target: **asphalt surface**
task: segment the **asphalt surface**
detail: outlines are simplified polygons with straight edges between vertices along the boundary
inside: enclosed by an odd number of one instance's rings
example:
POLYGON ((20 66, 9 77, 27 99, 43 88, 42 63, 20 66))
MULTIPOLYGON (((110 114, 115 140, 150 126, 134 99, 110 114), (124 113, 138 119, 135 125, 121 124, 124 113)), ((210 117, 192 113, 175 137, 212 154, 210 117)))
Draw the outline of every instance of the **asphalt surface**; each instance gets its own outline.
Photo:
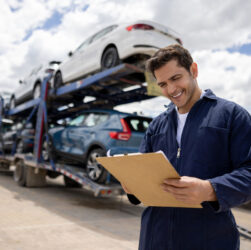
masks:
MULTIPOLYGON (((48 180, 48 186, 41 188, 27 188, 19 187, 13 180, 12 173, 8 172, 4 173, 0 172, 0 249, 3 250, 67 250, 71 249, 78 250, 93 250, 97 249, 122 250, 136 250, 138 247, 138 241, 140 225, 140 216, 144 207, 130 205, 125 196, 109 198, 95 198, 92 193, 83 189, 71 188, 64 188, 61 176, 55 180, 48 180)), ((239 208, 234 210, 237 222, 241 226, 251 230, 251 210, 239 208)), ((241 250, 251 250, 251 240, 241 238, 241 250)))

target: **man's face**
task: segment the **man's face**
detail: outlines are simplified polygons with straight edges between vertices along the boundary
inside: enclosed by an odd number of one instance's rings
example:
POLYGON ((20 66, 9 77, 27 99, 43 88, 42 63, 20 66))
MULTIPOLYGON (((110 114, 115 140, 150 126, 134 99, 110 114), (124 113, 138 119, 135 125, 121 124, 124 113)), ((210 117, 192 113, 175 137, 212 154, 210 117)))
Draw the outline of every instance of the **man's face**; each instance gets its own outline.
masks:
POLYGON ((178 65, 176 60, 171 60, 160 68, 154 71, 157 81, 157 83, 160 87, 164 95, 172 101, 177 107, 180 113, 185 113, 189 112, 193 105, 200 97, 201 92, 197 84, 196 78, 198 73, 197 70, 197 66, 194 62, 190 68, 190 73, 185 68, 178 65))

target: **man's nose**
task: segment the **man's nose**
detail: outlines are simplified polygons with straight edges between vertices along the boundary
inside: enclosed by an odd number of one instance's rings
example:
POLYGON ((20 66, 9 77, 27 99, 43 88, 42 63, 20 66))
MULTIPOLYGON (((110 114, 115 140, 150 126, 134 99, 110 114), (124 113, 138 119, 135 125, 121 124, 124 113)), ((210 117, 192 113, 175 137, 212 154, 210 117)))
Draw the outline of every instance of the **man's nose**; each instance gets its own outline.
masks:
POLYGON ((175 95, 177 91, 177 86, 176 88, 175 84, 172 84, 172 83, 168 85, 168 91, 169 95, 175 95))

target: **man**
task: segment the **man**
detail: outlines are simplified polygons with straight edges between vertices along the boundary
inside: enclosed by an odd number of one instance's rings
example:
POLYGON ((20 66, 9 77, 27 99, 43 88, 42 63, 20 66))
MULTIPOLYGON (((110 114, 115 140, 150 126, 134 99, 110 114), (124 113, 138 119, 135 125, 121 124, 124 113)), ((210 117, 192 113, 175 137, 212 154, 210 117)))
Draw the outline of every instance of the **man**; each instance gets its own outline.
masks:
MULTIPOLYGON (((197 84, 198 69, 189 52, 180 45, 171 45, 158 51, 147 63, 147 68, 155 77, 164 95, 171 100, 171 104, 167 107, 167 110, 152 121, 141 144, 140 151, 144 153, 162 150, 180 175, 181 179, 166 179, 162 186, 165 191, 171 193, 175 198, 188 204, 202 204, 203 209, 160 207, 147 207, 142 215, 139 250, 200 250, 204 249, 213 250, 234 250, 239 249, 239 235, 234 218, 230 210, 231 207, 237 206, 251 199, 251 118, 249 113, 237 104, 215 96, 211 90, 202 91, 197 84)), ((130 201, 136 205, 141 202, 124 187, 130 201)))

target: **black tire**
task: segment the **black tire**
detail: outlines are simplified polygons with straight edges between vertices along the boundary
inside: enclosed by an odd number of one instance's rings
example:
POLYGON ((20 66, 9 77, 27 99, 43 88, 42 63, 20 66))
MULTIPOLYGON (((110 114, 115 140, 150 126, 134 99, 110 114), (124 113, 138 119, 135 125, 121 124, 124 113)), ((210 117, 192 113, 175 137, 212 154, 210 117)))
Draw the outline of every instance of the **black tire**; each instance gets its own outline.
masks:
POLYGON ((56 89, 62 86, 63 85, 63 81, 61 72, 59 71, 55 74, 54 79, 54 84, 53 85, 55 89, 56 89))
POLYGON ((107 178, 108 173, 101 164, 98 163, 96 159, 98 157, 107 155, 106 154, 106 152, 102 149, 98 148, 91 151, 88 156, 87 159, 86 169, 88 177, 92 180, 99 183, 105 183, 107 178))
POLYGON ((22 140, 19 140, 17 143, 16 149, 16 153, 20 154, 24 153, 24 145, 22 140))
POLYGON ((104 51, 101 61, 101 67, 102 71, 110 68, 114 67, 120 63, 120 62, 117 50, 115 47, 110 47, 104 51))
POLYGON ((16 106, 15 98, 13 95, 10 100, 9 107, 10 109, 14 109, 16 106))
POLYGON ((19 160, 16 164, 16 167, 13 175, 15 183, 16 181, 19 186, 25 186, 26 184, 26 180, 27 168, 24 163, 23 160, 19 160))
POLYGON ((33 99, 36 99, 41 97, 41 84, 39 83, 37 83, 34 88, 33 91, 33 99))
POLYGON ((54 179, 61 175, 60 173, 54 171, 48 170, 47 171, 47 176, 50 178, 54 179))
POLYGON ((83 187, 82 186, 81 184, 75 181, 64 175, 64 182, 66 187, 79 188, 83 187))

